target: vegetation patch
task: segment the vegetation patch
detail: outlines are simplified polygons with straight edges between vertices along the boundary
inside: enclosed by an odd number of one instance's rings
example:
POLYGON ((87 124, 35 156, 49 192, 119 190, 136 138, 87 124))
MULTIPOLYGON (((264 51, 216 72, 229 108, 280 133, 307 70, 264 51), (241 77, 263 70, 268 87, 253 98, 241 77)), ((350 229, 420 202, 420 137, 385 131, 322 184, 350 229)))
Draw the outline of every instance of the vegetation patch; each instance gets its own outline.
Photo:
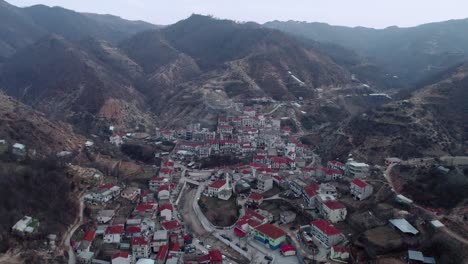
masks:
POLYGON ((227 201, 219 199, 215 197, 210 197, 202 195, 198 203, 202 211, 211 223, 216 226, 230 226, 234 224, 237 220, 239 216, 239 207, 236 202, 236 198, 234 195, 227 201))

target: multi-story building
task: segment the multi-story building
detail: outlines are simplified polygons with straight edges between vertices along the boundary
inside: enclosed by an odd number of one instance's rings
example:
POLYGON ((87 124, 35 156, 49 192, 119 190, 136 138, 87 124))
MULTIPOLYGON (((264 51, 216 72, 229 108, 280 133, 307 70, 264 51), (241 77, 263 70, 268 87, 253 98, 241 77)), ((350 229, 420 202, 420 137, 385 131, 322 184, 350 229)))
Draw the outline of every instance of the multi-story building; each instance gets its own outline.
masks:
POLYGON ((350 191, 352 196, 354 197, 358 200, 363 200, 367 198, 372 195, 373 189, 373 187, 369 184, 362 180, 358 179, 355 179, 351 182, 350 187, 350 191))
POLYGON ((346 163, 345 168, 345 175, 352 178, 364 178, 368 177, 370 173, 370 169, 369 165, 365 163, 355 162, 355 161, 351 159, 346 163))
POLYGON ((167 230, 157 230, 153 235, 152 241, 151 242, 151 246, 153 250, 153 252, 159 252, 160 247, 169 245, 168 244, 169 238, 167 230))
POLYGON ((310 184, 304 187, 303 188, 302 195, 305 203, 308 208, 315 208, 315 198, 319 189, 319 185, 317 184, 310 184))
POLYGON ((150 256, 151 252, 150 243, 149 239, 148 239, 144 237, 134 237, 131 244, 132 246, 132 254, 135 260, 136 259, 143 258, 147 258, 150 256))
POLYGON ((347 211, 345 205, 338 201, 326 201, 321 204, 320 211, 323 217, 330 221, 330 222, 335 223, 346 220, 347 211))
POLYGON ((212 183, 208 186, 207 192, 209 196, 213 196, 217 197, 220 192, 228 188, 228 184, 227 180, 223 179, 224 180, 218 180, 212 183))
POLYGON ((335 245, 342 241, 344 237, 343 233, 334 226, 327 221, 323 219, 318 219, 320 220, 315 220, 311 222, 311 231, 312 235, 316 238, 324 245, 329 248, 330 247, 335 245))
POLYGON ((149 188, 151 191, 155 191, 155 192, 159 190, 160 186, 161 186, 169 184, 170 179, 169 178, 157 177, 153 177, 149 182, 149 188))
POLYGON ((255 227, 254 232, 254 236, 256 240, 262 243, 266 246, 273 250, 275 250, 279 248, 282 242, 286 241, 286 233, 281 229, 274 225, 267 223, 266 223, 259 226, 255 227))
POLYGON ((260 174, 257 179, 257 188, 260 193, 262 193, 272 189, 273 187, 273 180, 271 175, 265 174, 260 174))

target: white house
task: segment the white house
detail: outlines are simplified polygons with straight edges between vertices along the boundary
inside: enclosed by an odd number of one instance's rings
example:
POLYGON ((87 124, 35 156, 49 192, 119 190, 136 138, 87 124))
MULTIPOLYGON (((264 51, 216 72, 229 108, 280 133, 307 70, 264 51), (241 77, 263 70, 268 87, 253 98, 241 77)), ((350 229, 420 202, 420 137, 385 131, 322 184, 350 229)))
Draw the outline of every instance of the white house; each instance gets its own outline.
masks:
POLYGON ((154 252, 158 252, 160 248, 160 247, 168 245, 168 231, 166 230, 157 230, 153 235, 151 246, 152 247, 154 252))
POLYGON ((335 245, 342 241, 344 237, 343 233, 334 226, 327 221, 323 219, 318 219, 320 220, 315 220, 311 222, 311 231, 312 235, 316 238, 324 245, 329 248, 330 247, 335 245))
POLYGON ((158 195, 158 199, 161 200, 165 200, 170 198, 170 186, 168 185, 164 185, 159 187, 158 195))
POLYGON ((345 165, 345 172, 346 176, 353 178, 365 178, 369 176, 370 172, 370 167, 369 165, 365 163, 355 162, 354 160, 350 159, 345 165))
POLYGON ((149 258, 149 257, 151 253, 150 243, 149 239, 148 239, 144 237, 134 237, 131 244, 132 246, 132 252, 133 256, 135 259, 144 258, 149 258))
POLYGON ((98 212, 97 219, 98 223, 103 224, 107 223, 111 221, 115 215, 115 210, 101 210, 98 212))
POLYGON ((340 202, 336 201, 327 201, 323 203, 322 202, 321 211, 320 209, 322 216, 330 221, 330 222, 335 223, 346 220, 347 211, 345 205, 340 202))
POLYGON ((172 204, 167 203, 167 204, 160 205, 159 210, 160 216, 162 221, 168 221, 172 220, 173 207, 172 204))
POLYGON ((111 264, 131 264, 131 260, 132 258, 130 254, 127 253, 129 252, 119 252, 115 254, 114 254, 111 259, 111 264))
POLYGON ((120 243, 121 240, 124 233, 124 226, 122 225, 117 225, 113 226, 108 226, 105 231, 104 236, 104 243, 120 243))
POLYGON ((223 179, 224 180, 219 180, 215 181, 209 185, 207 190, 209 196, 213 196, 217 197, 220 192, 228 188, 228 184, 227 180, 223 179))
POLYGON ((157 177, 155 177, 151 179, 149 183, 149 189, 152 191, 158 191, 160 186, 164 185, 169 184, 169 178, 157 177))
POLYGON ((367 198, 372 195, 373 189, 371 185, 360 179, 355 179, 351 182, 350 187, 350 189, 351 195, 357 199, 358 200, 363 200, 367 198))

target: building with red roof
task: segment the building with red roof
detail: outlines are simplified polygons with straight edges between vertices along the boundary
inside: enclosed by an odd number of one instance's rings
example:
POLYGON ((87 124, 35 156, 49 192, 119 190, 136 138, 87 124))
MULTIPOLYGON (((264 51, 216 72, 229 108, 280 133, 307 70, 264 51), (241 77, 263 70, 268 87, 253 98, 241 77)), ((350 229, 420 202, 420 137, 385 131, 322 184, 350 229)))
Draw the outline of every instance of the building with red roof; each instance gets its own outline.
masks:
POLYGON ((318 219, 320 220, 315 220, 311 222, 311 232, 314 237, 315 237, 323 244, 328 248, 337 244, 343 240, 344 236, 342 232, 330 223, 327 221, 323 219, 318 219))
POLYGON ((157 196, 159 201, 164 200, 168 200, 170 197, 170 185, 167 184, 165 185, 160 186, 158 192, 157 196))
POLYGON ((331 201, 326 201, 322 203, 321 207, 319 208, 321 213, 323 217, 330 221, 330 222, 335 223, 346 220, 347 210, 345 206, 345 205, 338 201, 337 201, 329 200, 331 201))
POLYGON ((223 180, 219 180, 215 181, 209 185, 207 191, 208 191, 208 195, 211 196, 218 197, 219 193, 222 191, 227 189, 228 187, 228 183, 226 179, 221 179, 223 180))
POLYGON ((126 236, 130 238, 137 237, 139 237, 141 235, 142 231, 140 226, 128 226, 125 231, 126 236))
POLYGON ((149 239, 148 239, 144 237, 135 237, 131 240, 132 252, 133 256, 135 259, 142 258, 149 258, 151 251, 150 243, 149 239))
POLYGON ((165 167, 166 168, 161 168, 159 172, 159 177, 168 178, 170 178, 171 177, 173 173, 173 169, 165 167))
POLYGON ((104 243, 120 243, 122 236, 124 233, 124 226, 122 225, 116 225, 112 226, 108 226, 105 231, 104 236, 104 243))
POLYGON ((252 192, 248 197, 248 198, 247 202, 252 204, 261 205, 263 201, 264 198, 263 195, 262 195, 258 193, 252 192))
POLYGON ((331 259, 335 259, 343 261, 344 260, 348 260, 350 255, 349 254, 348 250, 344 247, 340 246, 334 246, 331 248, 330 257, 331 259))
POLYGON ((351 182, 350 186, 350 190, 351 194, 355 199, 359 200, 363 200, 367 198, 372 195, 373 191, 373 186, 360 179, 355 179, 351 182))
POLYGON ((160 186, 166 185, 170 183, 170 179, 169 178, 157 177, 153 177, 149 182, 149 189, 152 191, 158 191, 160 186))
POLYGON ((332 169, 344 171, 345 169, 345 164, 341 162, 334 160, 332 160, 327 162, 327 167, 332 169))
POLYGON ((166 262, 168 254, 169 249, 168 245, 164 245, 159 248, 159 251, 156 257, 156 264, 164 264, 166 262))
POLYGON ((173 221, 166 221, 161 223, 162 228, 165 230, 166 230, 171 233, 177 233, 181 231, 182 227, 180 223, 176 220, 171 220, 173 221))
POLYGON ((127 252, 125 252, 121 251, 117 253, 113 255, 112 254, 111 260, 111 264, 130 264, 131 262, 131 255, 127 252))
POLYGON ((172 204, 168 203, 160 205, 159 209, 159 213, 162 220, 164 221, 168 221, 172 220, 173 208, 172 204))
POLYGON ((84 252, 89 252, 91 248, 91 246, 96 234, 96 231, 93 229, 89 229, 91 230, 86 231, 77 249, 79 253, 84 252))
POLYGON ((289 245, 282 245, 280 246, 280 250, 282 254, 282 255, 287 256, 291 256, 296 255, 296 250, 294 246, 287 244, 289 245))
POLYGON ((275 250, 279 248, 281 243, 285 241, 286 239, 286 232, 274 225, 267 223, 261 225, 254 228, 254 236, 256 240, 264 244, 269 246, 270 249, 275 250))
POLYGON ((303 191, 302 192, 303 198, 306 204, 309 208, 315 208, 315 198, 317 194, 320 187, 318 184, 314 183, 308 185, 303 187, 303 191))
POLYGON ((260 214, 249 208, 248 207, 245 211, 245 216, 249 216, 248 217, 253 219, 262 223, 266 222, 268 220, 264 215, 260 214))

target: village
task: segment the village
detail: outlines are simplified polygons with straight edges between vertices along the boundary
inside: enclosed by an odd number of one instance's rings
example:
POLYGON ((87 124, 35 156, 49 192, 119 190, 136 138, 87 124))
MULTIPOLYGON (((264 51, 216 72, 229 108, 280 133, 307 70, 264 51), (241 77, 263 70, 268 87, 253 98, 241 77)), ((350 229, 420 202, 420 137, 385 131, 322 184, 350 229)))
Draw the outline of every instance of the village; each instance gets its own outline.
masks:
MULTIPOLYGON (((435 258, 417 250, 420 242, 444 226, 435 213, 414 208, 413 201, 393 190, 389 170, 392 166, 404 162, 397 158, 388 158, 383 166, 374 166, 352 159, 322 161, 310 146, 301 143, 298 134, 285 124, 286 118, 274 118, 268 114, 261 114, 265 109, 258 105, 250 106, 237 105, 233 111, 217 118, 216 129, 212 131, 197 124, 177 129, 159 129, 152 135, 117 132, 111 127, 112 134, 107 143, 117 148, 127 141, 137 141, 156 145, 173 142, 172 149, 154 154, 162 162, 139 180, 122 182, 92 170, 90 177, 95 185, 83 194, 80 202, 89 219, 70 233, 67 242, 70 246, 68 263, 154 264, 203 263, 345 263, 358 261, 361 251, 375 250, 374 254, 381 254, 392 248, 402 253, 391 256, 408 263, 436 263, 435 258)), ((39 222, 31 216, 26 216, 13 227, 14 232, 32 233, 39 222)), ((26 147, 18 143, 12 147, 20 157, 26 147)), ((93 151, 94 141, 85 141, 86 149, 93 151)), ((267 110, 271 113, 281 106, 277 104, 267 110)))

